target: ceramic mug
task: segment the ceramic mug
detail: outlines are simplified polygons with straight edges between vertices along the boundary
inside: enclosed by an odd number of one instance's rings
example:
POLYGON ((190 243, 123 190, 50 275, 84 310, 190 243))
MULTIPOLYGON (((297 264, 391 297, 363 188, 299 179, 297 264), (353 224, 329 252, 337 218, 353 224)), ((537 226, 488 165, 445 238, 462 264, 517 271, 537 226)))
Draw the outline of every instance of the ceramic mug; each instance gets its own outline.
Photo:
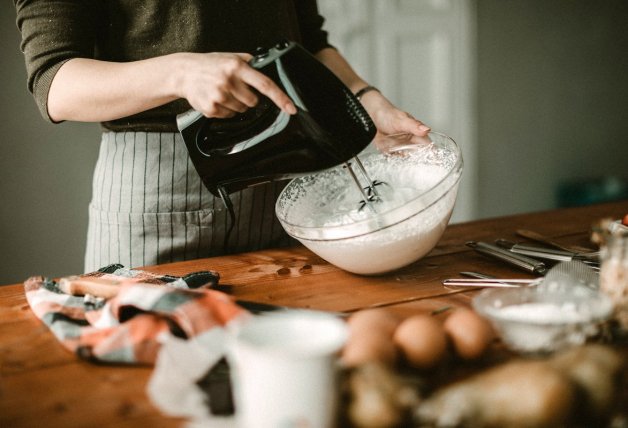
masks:
POLYGON ((274 428, 303 427, 328 427, 333 425, 336 414, 338 396, 337 373, 337 354, 347 340, 348 330, 344 321, 330 314, 312 311, 295 311, 254 316, 236 330, 229 345, 228 358, 231 368, 237 422, 240 427, 270 427, 274 428))

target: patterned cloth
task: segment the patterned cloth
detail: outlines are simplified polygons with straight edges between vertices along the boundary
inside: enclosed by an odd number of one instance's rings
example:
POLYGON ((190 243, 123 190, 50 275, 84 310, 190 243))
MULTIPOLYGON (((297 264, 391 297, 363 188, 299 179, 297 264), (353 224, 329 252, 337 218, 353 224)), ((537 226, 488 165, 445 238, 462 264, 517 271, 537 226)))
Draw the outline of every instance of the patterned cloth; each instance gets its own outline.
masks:
POLYGON ((24 282, 27 301, 35 315, 42 320, 65 347, 84 359, 96 362, 142 364, 154 364, 162 343, 170 337, 193 339, 213 329, 222 329, 232 322, 248 316, 248 312, 240 307, 226 294, 209 288, 218 284, 219 274, 209 271, 197 272, 181 277, 158 275, 143 271, 127 269, 120 265, 112 265, 81 277, 98 277, 120 281, 120 290, 115 297, 107 300, 90 296, 72 296, 61 291, 57 282, 40 276, 30 278, 24 282))

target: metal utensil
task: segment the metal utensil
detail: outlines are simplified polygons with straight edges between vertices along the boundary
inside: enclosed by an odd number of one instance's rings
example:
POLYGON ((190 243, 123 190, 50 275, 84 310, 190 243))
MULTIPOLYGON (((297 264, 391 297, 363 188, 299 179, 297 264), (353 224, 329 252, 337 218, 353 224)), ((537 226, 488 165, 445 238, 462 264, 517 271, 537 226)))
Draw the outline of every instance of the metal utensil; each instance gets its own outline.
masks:
POLYGON ((553 291, 581 286, 597 289, 599 282, 599 276, 596 271, 587 265, 579 261, 560 262, 549 270, 545 276, 533 279, 518 279, 496 278, 472 272, 460 272, 469 276, 474 276, 474 278, 459 278, 447 279, 442 283, 446 287, 499 287, 506 288, 529 287, 535 286, 553 291))
POLYGON ((551 291, 558 291, 579 286, 583 286, 597 290, 599 285, 599 276, 597 272, 589 266, 576 260, 565 262, 560 262, 551 269, 539 284, 539 287, 551 291))
POLYGON ((464 271, 459 274, 465 277, 473 278, 473 280, 469 280, 468 278, 453 278, 444 280, 442 284, 446 288, 453 288, 476 287, 480 288, 489 287, 507 287, 518 286, 506 279, 498 279, 493 276, 477 272, 469 271, 464 271))
POLYGON ((545 275, 548 269, 546 265, 541 261, 519 254, 514 253, 494 245, 483 242, 469 241, 465 244, 478 252, 505 262, 531 273, 539 275, 545 275))
POLYGON ((517 279, 495 278, 451 278, 443 281, 443 285, 446 287, 490 287, 513 288, 524 286, 531 286, 538 285, 542 280, 542 278, 530 279, 517 279))
POLYGON ((460 274, 466 277, 481 279, 491 279, 495 278, 494 276, 477 272, 471 271, 464 271, 460 272, 460 274))
POLYGON ((387 185, 386 183, 381 181, 370 178, 364 166, 357 155, 352 160, 344 163, 346 168, 361 194, 363 198, 359 203, 360 205, 359 210, 368 207, 372 212, 377 213, 372 203, 377 202, 381 202, 382 199, 376 189, 377 186, 383 185, 387 185), (364 182, 360 180, 360 179, 352 167, 352 162, 356 164, 364 182))
POLYGON ((577 260, 587 264, 593 267, 599 267, 599 259, 596 254, 592 256, 588 253, 586 254, 532 245, 515 243, 505 239, 499 239, 495 241, 497 246, 508 250, 514 253, 521 254, 536 258, 540 258, 546 260, 550 260, 568 262, 568 261, 577 260))
MULTIPOLYGON (((465 277, 479 279, 493 279, 494 276, 489 275, 471 271, 463 271, 459 274, 465 277)), ((447 279, 442 282, 444 288, 455 290, 461 288, 467 287, 466 284, 461 286, 457 286, 449 283, 459 280, 455 278, 452 279, 447 279)), ((467 286, 471 287, 477 287, 471 283, 467 286)), ((481 286, 476 286, 480 288, 484 288, 481 286)))
POLYGON ((550 238, 545 236, 541 234, 530 230, 522 229, 516 230, 516 234, 525 238, 554 247, 558 249, 579 253, 583 253, 594 254, 599 252, 591 250, 590 248, 572 245, 573 246, 566 246, 556 242, 550 238))

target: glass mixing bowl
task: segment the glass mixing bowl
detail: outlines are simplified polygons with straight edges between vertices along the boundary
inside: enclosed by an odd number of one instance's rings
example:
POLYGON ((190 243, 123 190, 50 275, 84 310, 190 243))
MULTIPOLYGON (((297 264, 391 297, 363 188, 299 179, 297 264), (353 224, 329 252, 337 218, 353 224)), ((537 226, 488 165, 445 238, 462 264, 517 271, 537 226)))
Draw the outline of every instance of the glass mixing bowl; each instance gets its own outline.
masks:
MULTIPOLYGON (((419 260, 435 246, 445 230, 454 207, 463 165, 461 151, 454 141, 446 135, 432 132, 426 138, 408 137, 408 144, 398 144, 391 154, 375 153, 359 155, 369 177, 379 183, 375 188, 380 200, 364 205, 362 194, 345 165, 292 180, 281 193, 276 204, 276 214, 286 232, 319 256, 344 270, 358 274, 373 275, 392 271, 419 260)), ((359 176, 359 169, 354 167, 355 173, 359 176)))

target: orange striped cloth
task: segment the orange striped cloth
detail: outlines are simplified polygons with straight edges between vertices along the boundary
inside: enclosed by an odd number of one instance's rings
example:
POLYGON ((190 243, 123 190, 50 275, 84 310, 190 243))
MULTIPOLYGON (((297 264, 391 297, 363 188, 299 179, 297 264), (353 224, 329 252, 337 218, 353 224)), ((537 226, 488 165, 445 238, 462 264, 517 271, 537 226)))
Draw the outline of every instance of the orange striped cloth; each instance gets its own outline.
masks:
POLYGON ((112 265, 82 276, 116 279, 120 281, 120 290, 115 297, 107 300, 84 296, 75 296, 64 293, 56 281, 39 276, 31 277, 24 282, 26 297, 35 315, 47 325, 63 346, 85 360, 97 362, 140 364, 153 364, 156 360, 161 344, 170 336, 192 339, 213 329, 223 329, 231 322, 248 316, 248 312, 236 304, 231 297, 219 291, 209 289, 217 284, 220 275, 211 271, 197 272, 181 277, 158 275, 143 271, 127 269, 119 265, 112 265), (150 287, 137 283, 151 283, 150 287))

